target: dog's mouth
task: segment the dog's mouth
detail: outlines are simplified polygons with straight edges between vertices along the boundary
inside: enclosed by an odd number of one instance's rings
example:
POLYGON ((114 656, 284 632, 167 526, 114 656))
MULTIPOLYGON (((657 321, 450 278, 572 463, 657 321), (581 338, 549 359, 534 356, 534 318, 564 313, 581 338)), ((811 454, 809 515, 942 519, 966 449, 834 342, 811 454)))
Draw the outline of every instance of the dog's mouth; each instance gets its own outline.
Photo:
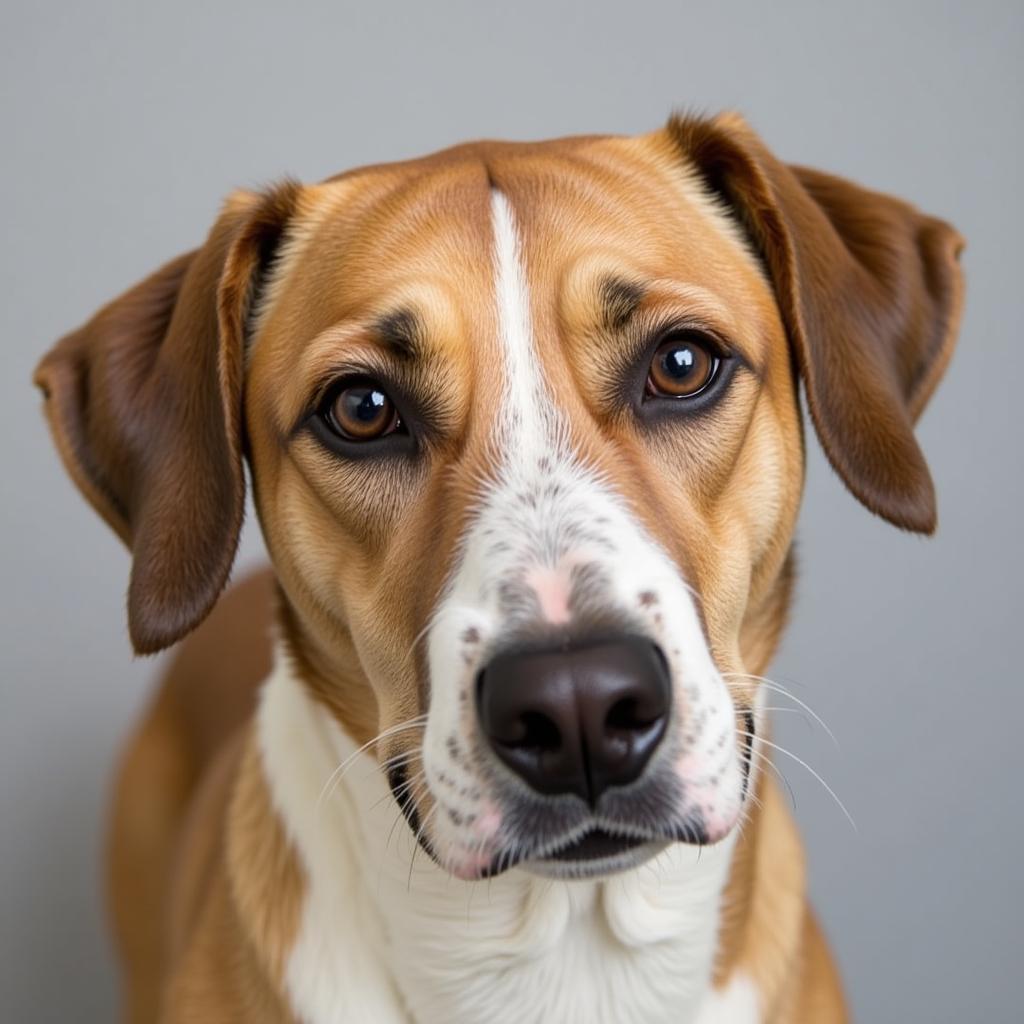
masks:
MULTIPOLYGON (((672 840, 647 835, 617 834, 599 826, 594 826, 554 847, 532 856, 524 850, 514 856, 504 852, 481 871, 480 877, 494 877, 524 861, 541 874, 567 878, 591 877, 619 871, 643 861, 672 840)), ((420 826, 420 818, 409 791, 404 768, 399 767, 388 772, 391 789, 418 843, 431 858, 441 863, 420 826)))
POLYGON ((638 866, 667 846, 672 840, 643 836, 616 834, 600 827, 596 827, 545 854, 524 859, 523 866, 533 873, 556 878, 569 879, 599 878, 638 866))
POLYGON ((587 832, 582 836, 557 849, 541 859, 565 862, 593 861, 617 856, 649 841, 643 837, 616 835, 599 828, 587 832))

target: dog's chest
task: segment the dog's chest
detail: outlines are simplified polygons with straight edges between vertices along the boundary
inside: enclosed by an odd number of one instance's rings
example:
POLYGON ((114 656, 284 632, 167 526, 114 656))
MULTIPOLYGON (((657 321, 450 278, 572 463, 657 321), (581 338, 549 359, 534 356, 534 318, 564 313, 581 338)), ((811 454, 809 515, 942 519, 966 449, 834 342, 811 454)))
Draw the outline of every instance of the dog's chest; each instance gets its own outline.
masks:
POLYGON ((598 882, 555 882, 514 869, 490 881, 462 882, 443 874, 416 846, 403 820, 395 826, 396 812, 381 774, 370 757, 352 759, 337 787, 324 794, 324 782, 353 746, 305 696, 302 686, 279 668, 268 682, 260 715, 261 749, 273 800, 307 868, 307 894, 298 934, 287 959, 284 983, 297 1017, 308 1024, 371 1019, 379 1024, 582 1022, 589 1024, 669 1021, 711 1024, 722 1019, 706 1001, 718 928, 718 910, 732 849, 729 842, 699 852, 677 843, 642 868, 598 882))
POLYGON ((396 892, 381 905, 389 936, 387 955, 411 1018, 418 1021, 558 1022, 682 1022, 694 1020, 709 981, 717 924, 717 892, 668 892, 662 904, 654 870, 670 873, 674 865, 663 862, 652 870, 649 886, 630 876, 600 883, 547 881, 517 871, 494 881, 489 892, 486 883, 468 887, 443 902, 426 890, 409 904, 396 892))

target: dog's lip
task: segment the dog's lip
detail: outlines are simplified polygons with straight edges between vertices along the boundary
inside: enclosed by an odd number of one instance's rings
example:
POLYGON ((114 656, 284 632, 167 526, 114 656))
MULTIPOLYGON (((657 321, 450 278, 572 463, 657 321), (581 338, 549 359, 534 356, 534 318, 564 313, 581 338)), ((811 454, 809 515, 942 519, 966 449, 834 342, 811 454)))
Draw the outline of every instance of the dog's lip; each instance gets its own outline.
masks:
POLYGON ((590 830, 551 852, 541 859, 551 861, 574 862, 608 859, 650 841, 649 837, 615 834, 599 827, 590 830))
POLYGON ((647 835, 615 833, 596 825, 582 833, 542 853, 521 851, 516 855, 499 854, 480 877, 494 877, 519 864, 526 862, 538 865, 563 865, 575 875, 574 866, 584 871, 590 866, 596 867, 605 863, 612 863, 637 848, 654 843, 663 843, 671 840, 647 835))

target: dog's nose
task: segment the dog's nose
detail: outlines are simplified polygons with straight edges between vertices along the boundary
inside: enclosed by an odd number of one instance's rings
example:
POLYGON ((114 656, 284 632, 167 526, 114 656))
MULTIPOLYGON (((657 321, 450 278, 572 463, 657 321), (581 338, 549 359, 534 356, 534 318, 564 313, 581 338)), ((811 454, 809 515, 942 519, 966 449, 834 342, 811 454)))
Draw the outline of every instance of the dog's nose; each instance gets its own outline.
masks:
POLYGON ((534 789, 545 794, 575 793, 593 805, 606 789, 627 784, 639 776, 664 734, 671 701, 671 687, 667 666, 657 646, 643 638, 627 636, 559 649, 512 651, 497 655, 480 674, 477 707, 483 730, 496 755, 534 789))

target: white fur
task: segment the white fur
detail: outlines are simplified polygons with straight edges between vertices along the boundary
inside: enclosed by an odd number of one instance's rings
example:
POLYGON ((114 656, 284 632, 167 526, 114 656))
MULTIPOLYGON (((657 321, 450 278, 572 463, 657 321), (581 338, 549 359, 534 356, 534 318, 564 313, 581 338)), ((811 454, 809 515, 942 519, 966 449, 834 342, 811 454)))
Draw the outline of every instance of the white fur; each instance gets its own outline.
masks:
POLYGON ((365 860, 370 838, 359 831, 367 825, 347 786, 338 786, 327 801, 318 799, 335 765, 336 729, 327 715, 313 703, 295 677, 284 653, 279 651, 274 670, 263 688, 257 723, 262 762, 272 801, 307 874, 307 895, 301 926, 285 970, 285 985, 297 1018, 308 1024, 361 1021, 395 1024, 408 1021, 384 956, 386 942, 380 916, 371 899, 370 870, 365 860))
POLYGON ((399 813, 377 763, 365 753, 354 754, 354 744, 307 692, 281 651, 264 690, 257 719, 262 759, 274 806, 306 870, 307 890, 301 925, 285 971, 287 994, 297 1018, 308 1024, 372 1021, 376 1024, 541 1024, 621 1024, 657 1022, 723 1024, 733 1017, 699 1017, 711 970, 719 903, 731 856, 732 838, 701 852, 677 843, 640 868, 598 881, 555 882, 515 869, 489 881, 466 882, 451 878, 418 850, 411 832, 399 813), (347 767, 325 794, 324 788, 341 762, 347 767))
POLYGON ((761 1020, 758 991, 751 977, 742 971, 736 971, 723 988, 709 990, 695 1024, 758 1024, 761 1020))

